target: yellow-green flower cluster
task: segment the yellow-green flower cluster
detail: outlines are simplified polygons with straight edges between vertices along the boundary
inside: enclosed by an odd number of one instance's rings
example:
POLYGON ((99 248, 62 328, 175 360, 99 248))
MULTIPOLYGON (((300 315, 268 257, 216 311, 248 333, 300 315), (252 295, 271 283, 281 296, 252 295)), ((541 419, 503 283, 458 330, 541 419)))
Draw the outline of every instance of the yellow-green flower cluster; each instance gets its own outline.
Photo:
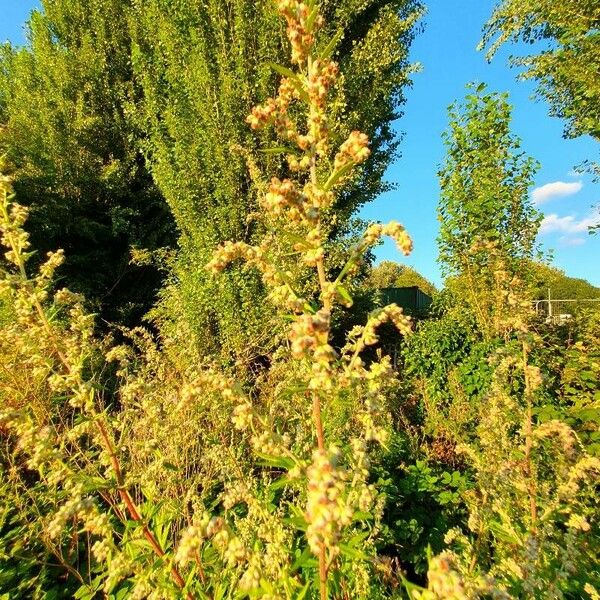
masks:
POLYGON ((311 24, 311 11, 306 3, 298 0, 277 0, 277 7, 280 13, 285 19, 287 23, 287 35, 292 47, 292 62, 302 66, 306 61, 314 40, 313 31, 322 24, 322 19, 319 15, 311 24))
POLYGON ((344 479, 344 472, 335 467, 340 458, 338 449, 332 448, 329 452, 318 450, 314 452, 312 464, 307 469, 308 484, 306 513, 305 514, 308 525, 307 530, 307 539, 312 552, 318 555, 324 547, 333 555, 339 552, 337 543, 341 528, 349 524, 352 518, 352 509, 347 505, 344 495, 345 488, 344 479))
POLYGON ((384 224, 376 223, 369 225, 363 236, 363 242, 360 247, 369 248, 375 245, 384 234, 390 237, 395 241, 398 248, 404 255, 408 255, 412 252, 413 246, 412 240, 402 225, 394 221, 384 224))
POLYGON ((369 142, 368 138, 365 134, 358 131, 352 131, 348 138, 340 147, 334 159, 334 165, 336 170, 340 170, 350 165, 360 164, 366 161, 370 155, 370 150, 368 146, 369 142))

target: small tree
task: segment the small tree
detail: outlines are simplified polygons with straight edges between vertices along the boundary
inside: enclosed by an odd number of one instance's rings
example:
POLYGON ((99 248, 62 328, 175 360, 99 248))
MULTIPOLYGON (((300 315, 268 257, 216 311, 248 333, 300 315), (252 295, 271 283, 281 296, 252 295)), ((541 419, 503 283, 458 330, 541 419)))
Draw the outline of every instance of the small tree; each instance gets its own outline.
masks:
POLYGON ((514 305, 519 302, 517 292, 526 274, 526 262, 536 253, 535 243, 540 217, 529 200, 529 190, 538 163, 520 151, 520 141, 510 133, 511 110, 505 94, 490 93, 482 83, 467 97, 464 105, 454 104, 450 109, 450 126, 444 137, 448 155, 440 172, 441 197, 439 206, 440 232, 438 240, 440 254, 439 258, 446 275, 458 277, 458 293, 474 312, 482 332, 491 335, 502 330, 502 322, 514 314, 514 305))
POLYGON ((418 272, 410 266, 404 265, 391 261, 383 261, 372 268, 365 283, 370 288, 378 289, 388 287, 411 287, 416 286, 423 292, 429 295, 435 294, 437 290, 433 284, 418 272))

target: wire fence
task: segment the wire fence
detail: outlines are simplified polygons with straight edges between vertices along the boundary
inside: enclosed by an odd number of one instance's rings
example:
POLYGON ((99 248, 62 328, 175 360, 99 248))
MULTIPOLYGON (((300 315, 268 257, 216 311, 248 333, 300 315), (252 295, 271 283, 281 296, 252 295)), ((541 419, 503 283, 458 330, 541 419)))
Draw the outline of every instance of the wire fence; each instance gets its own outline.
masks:
POLYGON ((558 323, 563 323, 568 321, 581 312, 591 309, 600 310, 600 298, 592 299, 545 299, 535 301, 535 311, 538 316, 544 318, 547 322, 558 323))

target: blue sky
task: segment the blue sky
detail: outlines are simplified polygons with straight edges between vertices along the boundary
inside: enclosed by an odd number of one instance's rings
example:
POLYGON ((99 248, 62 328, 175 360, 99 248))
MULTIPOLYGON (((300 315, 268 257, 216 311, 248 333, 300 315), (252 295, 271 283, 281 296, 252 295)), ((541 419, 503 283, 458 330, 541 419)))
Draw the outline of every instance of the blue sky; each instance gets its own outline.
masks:
MULTIPOLYGON (((414 76, 414 87, 408 91, 404 117, 397 122, 397 130, 404 133, 400 157, 389 169, 387 178, 399 187, 362 209, 361 216, 366 219, 387 221, 393 219, 403 222, 415 240, 414 254, 405 259, 395 249, 388 241, 376 251, 377 259, 390 259, 409 264, 439 285, 441 281, 435 241, 438 229, 436 211, 439 189, 436 173, 445 153, 440 134, 447 126, 447 106, 465 95, 465 86, 469 81, 486 82, 490 90, 508 91, 513 109, 513 132, 522 139, 524 150, 543 164, 535 180, 534 197, 545 217, 540 236, 544 249, 553 251, 553 263, 573 276, 582 277, 600 286, 600 236, 587 235, 587 225, 599 218, 592 206, 600 202, 600 185, 592 182, 590 176, 574 174, 573 167, 586 159, 598 157, 599 145, 590 138, 567 140, 562 138, 563 122, 548 116, 546 103, 532 100, 534 87, 530 82, 516 82, 517 70, 508 67, 507 59, 510 54, 524 53, 528 49, 518 46, 503 49, 489 65, 482 53, 476 51, 482 26, 493 10, 494 0, 426 0, 428 7, 425 30, 416 40, 412 49, 412 60, 421 63, 423 70, 414 76)), ((24 43, 23 24, 30 10, 38 4, 35 0, 0 0, 0 40, 9 39, 15 43, 24 43)))

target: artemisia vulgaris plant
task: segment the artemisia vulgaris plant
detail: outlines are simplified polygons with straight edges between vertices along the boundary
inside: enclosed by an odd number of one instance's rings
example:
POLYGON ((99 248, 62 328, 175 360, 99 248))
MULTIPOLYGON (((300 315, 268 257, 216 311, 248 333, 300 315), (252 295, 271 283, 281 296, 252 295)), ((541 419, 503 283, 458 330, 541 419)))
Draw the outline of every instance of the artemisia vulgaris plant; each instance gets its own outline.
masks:
MULTIPOLYGON (((53 275, 63 260, 63 251, 50 252, 34 276, 30 275, 26 264, 32 255, 28 235, 23 228, 28 210, 15 203, 9 178, 2 175, 0 181, 0 228, 8 266, 1 281, 2 307, 8 312, 0 340, 5 361, 2 388, 3 407, 0 413, 0 434, 6 435, 7 452, 2 454, 2 479, 7 482, 22 528, 22 538, 19 547, 37 543, 41 564, 45 564, 44 553, 93 596, 99 587, 110 593, 126 574, 136 572, 126 547, 131 539, 143 542, 155 559, 164 560, 166 553, 161 542, 150 529, 122 470, 116 442, 115 420, 104 407, 98 373, 102 348, 93 338, 94 316, 85 312, 81 297, 64 288, 53 293, 53 275), (88 544, 87 568, 80 564, 82 535, 88 544), (93 572, 93 585, 85 585, 93 572), (100 564, 92 570, 91 564, 94 559, 100 564)), ((169 588, 182 590, 186 584, 175 564, 166 567, 169 588)))
POLYGON ((238 258, 260 271, 274 307, 290 315, 289 341, 299 393, 310 408, 313 431, 303 452, 294 452, 283 440, 275 442, 270 433, 275 424, 264 418, 250 397, 240 399, 233 418, 237 428, 252 431, 255 449, 262 452, 266 448, 290 462, 288 477, 305 483, 306 505, 299 515, 311 553, 318 558, 319 592, 321 599, 350 593, 342 575, 345 529, 357 531, 353 524, 376 512, 377 492, 368 482, 367 447, 372 443, 386 444, 385 392, 394 385, 395 379, 388 356, 367 365, 360 354, 368 346, 377 343, 377 326, 391 320, 403 335, 410 331, 410 320, 397 305, 389 305, 373 314, 367 323, 350 331, 346 345, 337 351, 331 344, 331 316, 335 305, 350 306, 352 302, 346 286, 366 252, 384 235, 390 235, 404 254, 410 254, 412 241, 399 223, 371 224, 339 273, 332 273, 327 261, 328 230, 339 194, 370 154, 368 136, 354 130, 337 148, 328 119, 328 97, 338 78, 338 65, 330 58, 332 44, 317 50, 317 33, 322 24, 318 3, 293 0, 278 0, 277 8, 286 21, 293 69, 273 66, 282 76, 277 96, 254 108, 246 121, 255 130, 273 126, 284 146, 266 150, 286 153, 290 176, 285 179, 274 177, 264 184, 260 204, 269 232, 258 246, 229 241, 219 248, 207 268, 217 274, 238 258), (318 283, 318 297, 302 297, 300 283, 286 266, 291 255, 308 268, 318 283), (327 424, 341 397, 353 399, 352 416, 342 435, 328 435, 327 424))

